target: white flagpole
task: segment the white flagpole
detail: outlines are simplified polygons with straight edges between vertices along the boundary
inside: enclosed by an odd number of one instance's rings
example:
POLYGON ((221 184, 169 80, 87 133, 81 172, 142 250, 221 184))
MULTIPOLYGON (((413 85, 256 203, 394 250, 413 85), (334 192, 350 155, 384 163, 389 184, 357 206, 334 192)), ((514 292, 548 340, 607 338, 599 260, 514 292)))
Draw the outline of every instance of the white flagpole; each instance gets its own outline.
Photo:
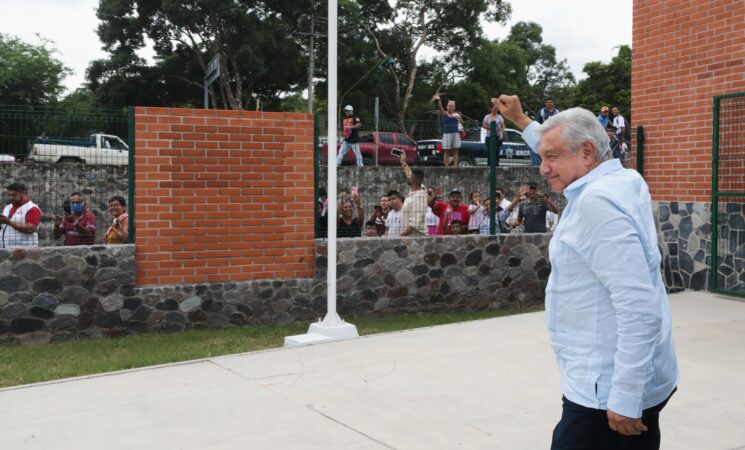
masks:
POLYGON ((336 164, 337 148, 337 110, 336 106, 337 100, 337 35, 338 31, 337 0, 328 0, 328 55, 327 94, 327 118, 328 154, 331 155, 333 150, 334 158, 329 157, 327 170, 328 174, 327 185, 327 190, 329 202, 328 214, 327 267, 327 314, 323 320, 328 325, 337 324, 341 322, 340 318, 337 313, 336 283, 337 247, 337 223, 338 217, 337 168, 336 164))
POLYGON ((336 113, 337 91, 337 32, 338 28, 337 7, 337 0, 328 0, 328 94, 327 101, 328 105, 327 144, 328 151, 327 166, 328 175, 327 184, 327 191, 329 203, 327 214, 328 221, 327 256, 327 313, 323 320, 316 323, 311 324, 307 334, 285 337, 285 347, 291 347, 311 344, 320 342, 358 337, 356 326, 346 322, 340 318, 337 312, 337 287, 336 283, 337 271, 337 227, 338 215, 337 170, 336 164, 337 148, 337 117, 336 113))

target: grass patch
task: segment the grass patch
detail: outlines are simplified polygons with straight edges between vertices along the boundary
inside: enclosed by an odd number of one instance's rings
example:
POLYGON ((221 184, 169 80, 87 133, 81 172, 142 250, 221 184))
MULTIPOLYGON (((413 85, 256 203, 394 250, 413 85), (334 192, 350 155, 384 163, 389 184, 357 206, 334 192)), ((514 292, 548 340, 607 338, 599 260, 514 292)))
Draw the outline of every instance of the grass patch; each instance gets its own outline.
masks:
MULTIPOLYGON (((256 326, 218 330, 202 330, 172 334, 144 334, 112 339, 90 339, 37 346, 17 346, 0 348, 0 387, 5 387, 58 379, 148 366, 280 347, 284 344, 284 336, 306 333, 309 323, 298 323, 286 326, 256 326)), ((518 313, 517 311, 487 311, 432 314, 408 314, 382 317, 378 316, 358 317, 349 320, 357 326, 360 335, 366 335, 510 315, 518 313)), ((536 307, 521 312, 540 311, 543 307, 536 307)))

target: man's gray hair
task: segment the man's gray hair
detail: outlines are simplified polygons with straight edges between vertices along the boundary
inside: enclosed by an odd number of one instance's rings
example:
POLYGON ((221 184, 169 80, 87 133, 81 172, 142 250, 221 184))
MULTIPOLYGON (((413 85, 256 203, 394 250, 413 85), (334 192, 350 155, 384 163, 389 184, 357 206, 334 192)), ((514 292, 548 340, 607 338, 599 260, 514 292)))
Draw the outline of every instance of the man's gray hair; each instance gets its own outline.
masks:
POLYGON ((613 157, 610 147, 610 140, 602 126, 593 113, 585 109, 576 107, 566 110, 547 119, 539 129, 539 136, 542 136, 551 130, 558 128, 562 128, 562 139, 575 155, 581 144, 588 141, 592 142, 595 146, 596 150, 596 161, 603 162, 609 160, 613 157))

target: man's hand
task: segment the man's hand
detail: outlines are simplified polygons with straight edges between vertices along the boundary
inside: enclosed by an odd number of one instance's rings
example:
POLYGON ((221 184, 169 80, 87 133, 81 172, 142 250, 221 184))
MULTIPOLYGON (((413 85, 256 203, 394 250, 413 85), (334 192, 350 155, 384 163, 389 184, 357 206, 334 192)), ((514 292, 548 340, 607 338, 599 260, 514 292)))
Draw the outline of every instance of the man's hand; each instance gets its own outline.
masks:
POLYGON ((624 435, 640 435, 642 432, 647 431, 647 427, 642 423, 641 418, 634 419, 617 414, 609 409, 607 412, 609 426, 612 430, 624 435))
POLYGON ((58 226, 61 224, 63 220, 61 216, 57 215, 55 215, 54 222, 55 225, 58 226))
POLYGON ((0 224, 9 224, 10 222, 9 218, 3 215, 0 215, 0 224))
POLYGON ((514 123, 521 129, 526 128, 532 121, 529 117, 524 114, 519 98, 514 95, 511 96, 502 94, 498 99, 496 103, 500 111, 505 118, 508 119, 514 123))

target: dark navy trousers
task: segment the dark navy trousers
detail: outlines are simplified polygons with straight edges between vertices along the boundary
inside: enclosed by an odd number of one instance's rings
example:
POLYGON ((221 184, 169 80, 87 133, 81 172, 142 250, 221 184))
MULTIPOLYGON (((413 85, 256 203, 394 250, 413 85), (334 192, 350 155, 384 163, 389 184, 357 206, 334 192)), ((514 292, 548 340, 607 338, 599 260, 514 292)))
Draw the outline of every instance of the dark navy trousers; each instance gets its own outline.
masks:
POLYGON ((621 434, 610 429, 606 410, 588 408, 572 402, 562 396, 562 417, 553 432, 551 450, 659 450, 661 438, 659 423, 659 414, 675 391, 670 396, 660 404, 644 410, 642 414, 642 421, 648 430, 639 435, 627 436, 621 434))

